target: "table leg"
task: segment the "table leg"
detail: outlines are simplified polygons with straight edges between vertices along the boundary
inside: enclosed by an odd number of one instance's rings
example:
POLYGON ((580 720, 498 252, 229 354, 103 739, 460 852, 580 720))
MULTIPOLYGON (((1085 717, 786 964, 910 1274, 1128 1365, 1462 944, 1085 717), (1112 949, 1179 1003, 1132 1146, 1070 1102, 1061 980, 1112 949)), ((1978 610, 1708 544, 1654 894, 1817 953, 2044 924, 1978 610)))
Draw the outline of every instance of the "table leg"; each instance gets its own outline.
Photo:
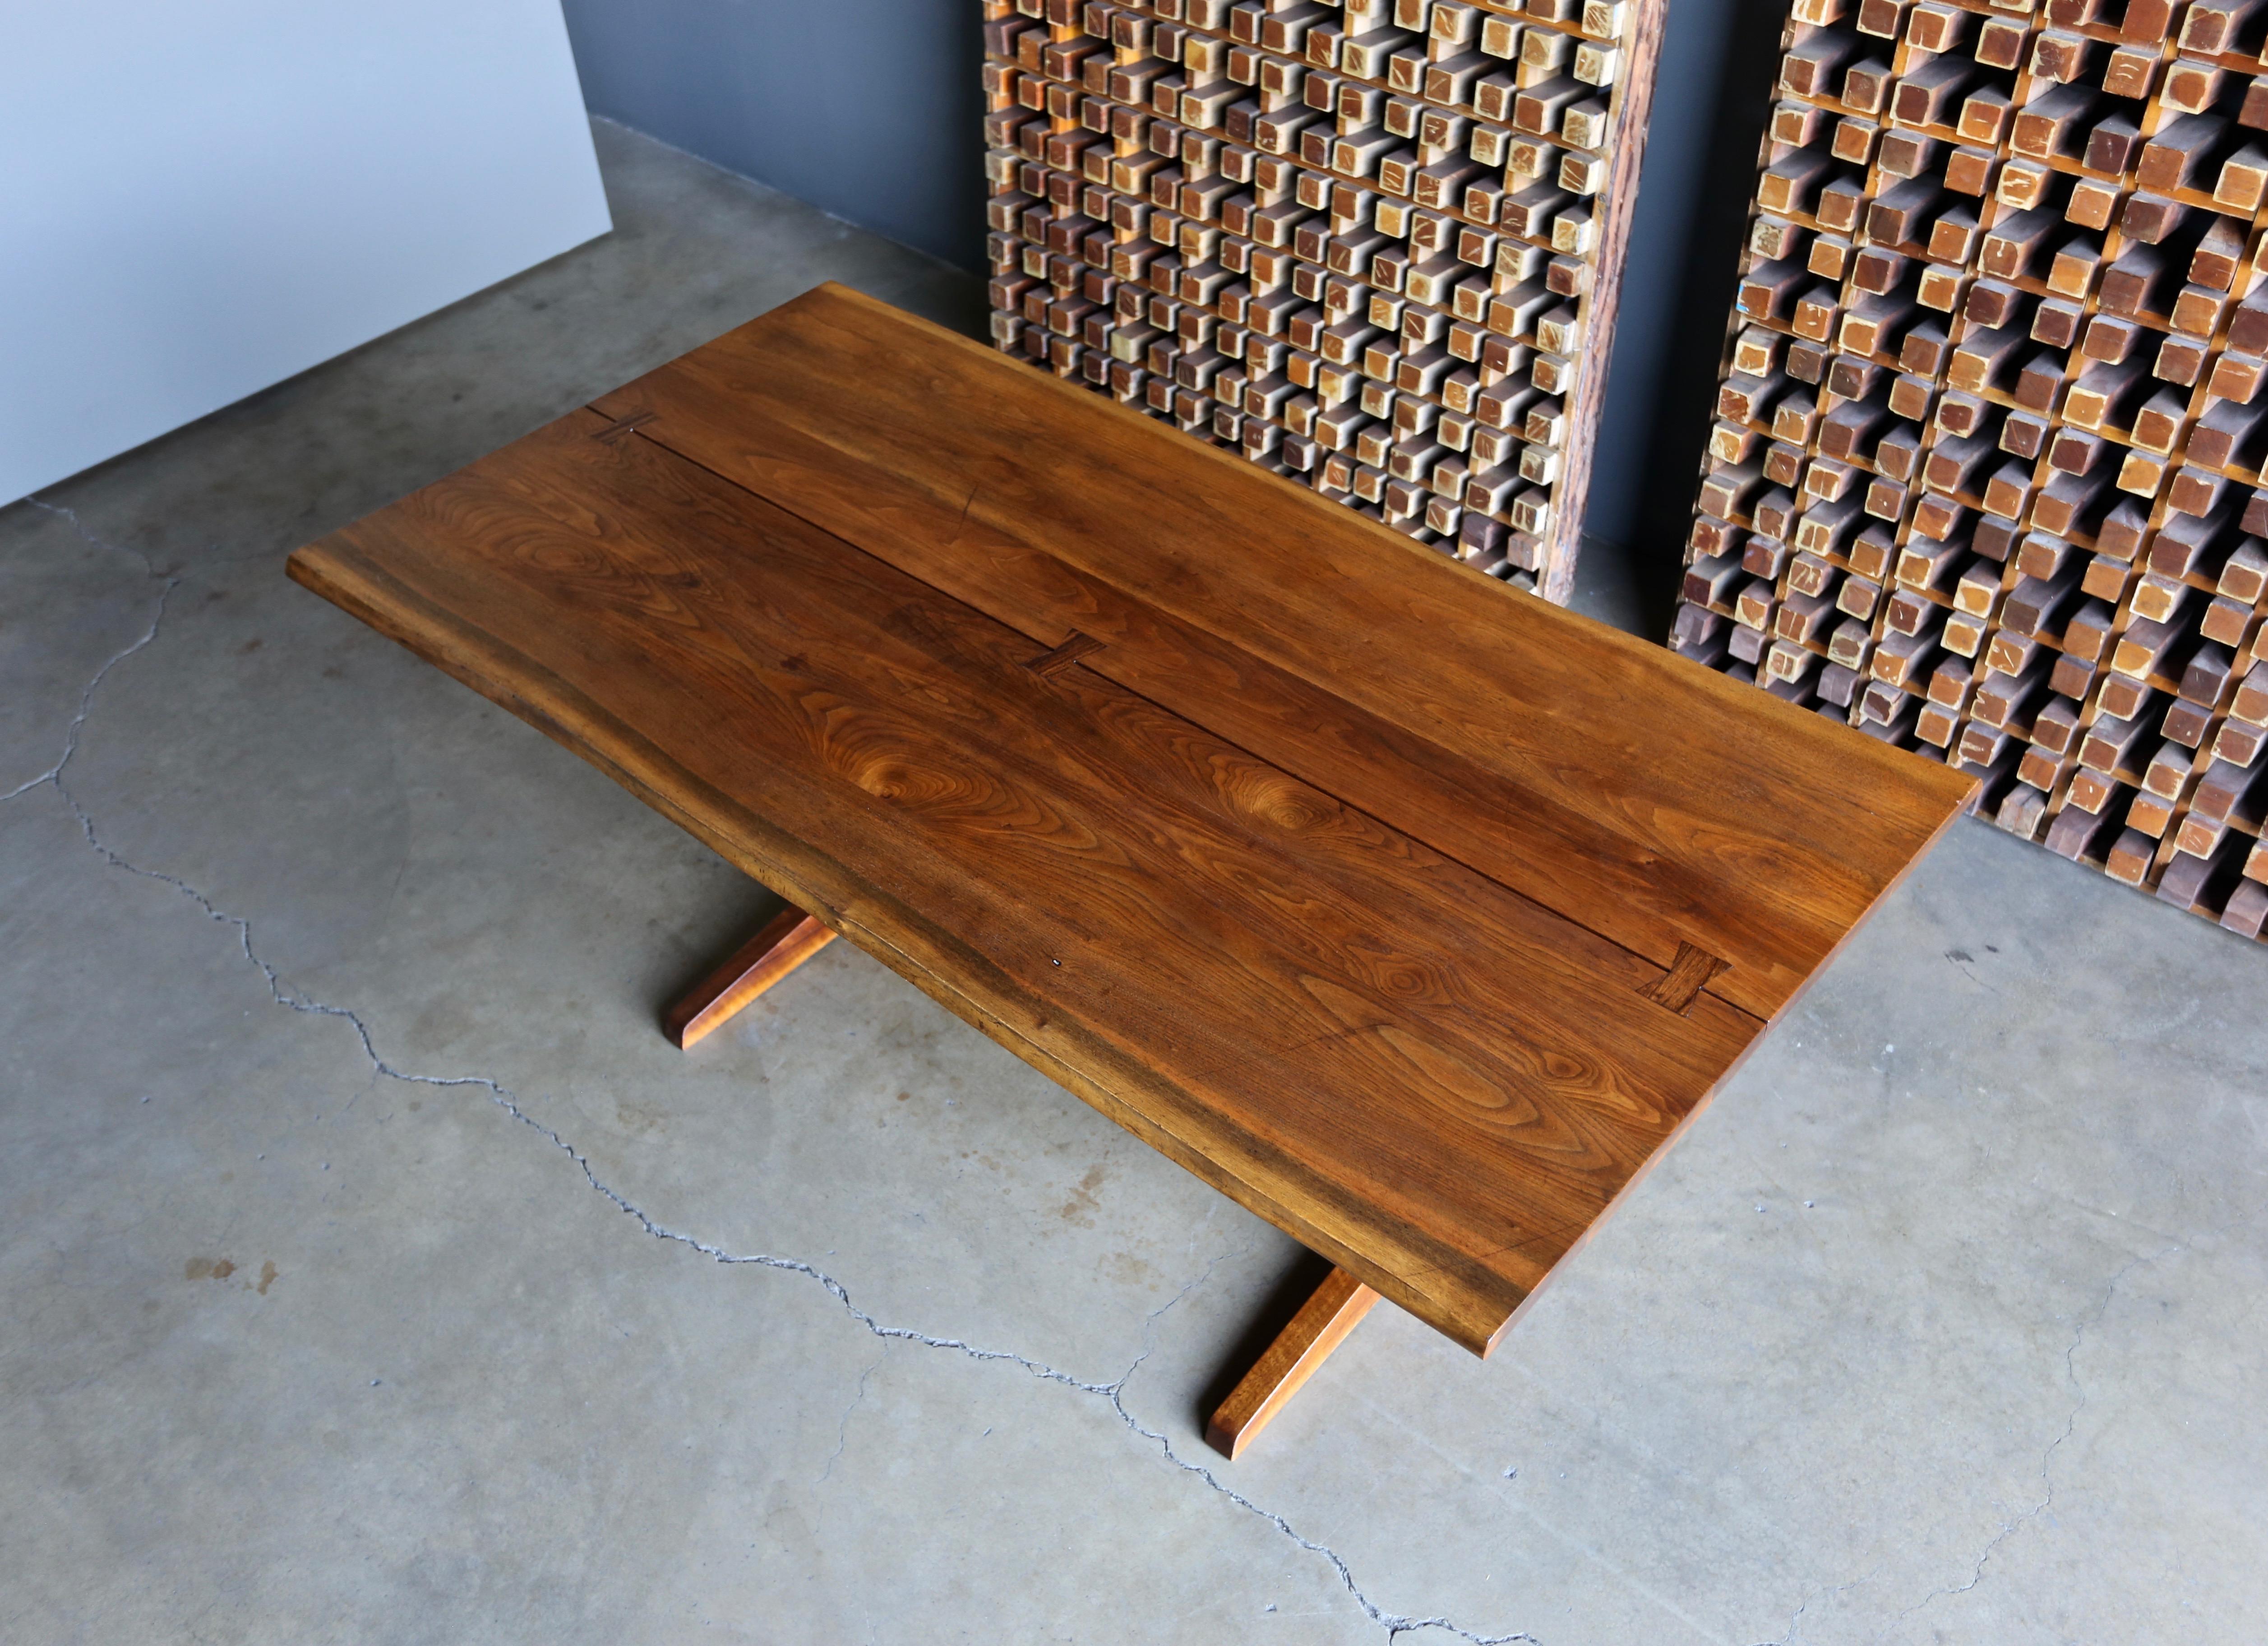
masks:
POLYGON ((1377 1292, 1334 1266, 1292 1320, 1209 1419, 1204 1437, 1214 1449, 1233 1460, 1273 1418, 1378 1301, 1377 1292))
POLYGON ((835 932, 791 904, 666 1013, 664 1030, 679 1047, 688 1050, 834 940, 835 932))

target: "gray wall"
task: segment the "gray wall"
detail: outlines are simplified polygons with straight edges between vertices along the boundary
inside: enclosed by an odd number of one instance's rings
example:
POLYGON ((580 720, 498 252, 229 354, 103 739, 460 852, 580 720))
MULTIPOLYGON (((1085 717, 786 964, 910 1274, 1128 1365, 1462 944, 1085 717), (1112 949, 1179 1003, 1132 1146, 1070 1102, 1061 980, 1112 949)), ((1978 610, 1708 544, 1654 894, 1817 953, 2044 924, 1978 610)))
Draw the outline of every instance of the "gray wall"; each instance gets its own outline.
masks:
POLYGON ((589 108, 901 241, 976 270, 983 264, 981 41, 976 0, 564 0, 564 11, 589 108))
POLYGON ((1668 631, 1691 511, 1755 177, 1758 147, 1772 99, 1786 0, 1668 0, 1668 19, 1586 523, 1588 533, 1627 546, 1655 635, 1668 631))
MULTIPOLYGON (((565 0, 565 11, 591 108, 916 247, 976 270, 982 261, 980 52, 976 0, 565 0)), ((1786 0, 1671 0, 1587 520, 1589 531, 1631 549, 1659 625, 1665 624, 1699 459, 1786 0)))

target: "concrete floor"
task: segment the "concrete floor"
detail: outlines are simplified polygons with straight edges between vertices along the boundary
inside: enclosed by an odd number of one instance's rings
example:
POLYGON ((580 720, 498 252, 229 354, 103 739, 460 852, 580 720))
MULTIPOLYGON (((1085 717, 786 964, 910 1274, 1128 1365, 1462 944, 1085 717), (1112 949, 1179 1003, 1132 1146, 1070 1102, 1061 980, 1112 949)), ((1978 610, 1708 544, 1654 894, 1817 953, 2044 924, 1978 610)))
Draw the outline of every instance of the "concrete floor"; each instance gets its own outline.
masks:
POLYGON ((1484 1365, 1388 1309, 1376 1313, 1245 1461, 1224 1465, 1198 1440, 1200 1411, 1297 1249, 841 945, 689 1059, 655 1032, 656 1008, 755 921, 767 900, 709 854, 541 736, 284 580, 287 551, 827 276, 964 321, 982 295, 940 267, 602 124, 616 235, 0 514, 0 1637, 11 1642, 1337 1642, 1524 1640, 1555 1646, 1875 1642, 2254 1642, 2268 1636, 2268 1255, 2263 951, 1980 825, 1960 826, 1822 978, 1674 1153, 1484 1365))

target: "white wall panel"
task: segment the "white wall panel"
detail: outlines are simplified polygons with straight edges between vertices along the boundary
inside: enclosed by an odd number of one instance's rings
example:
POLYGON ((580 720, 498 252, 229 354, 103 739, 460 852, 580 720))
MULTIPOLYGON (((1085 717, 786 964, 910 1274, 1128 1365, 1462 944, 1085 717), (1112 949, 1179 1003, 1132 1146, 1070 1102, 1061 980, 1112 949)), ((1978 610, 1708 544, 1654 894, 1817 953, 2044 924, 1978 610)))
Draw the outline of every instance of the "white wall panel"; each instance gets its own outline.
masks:
POLYGON ((0 500, 12 499, 295 373, 607 231, 610 225, 558 0, 387 0, 381 6, 291 0, 0 0, 0 59, 8 69, 0 106, 0 500))

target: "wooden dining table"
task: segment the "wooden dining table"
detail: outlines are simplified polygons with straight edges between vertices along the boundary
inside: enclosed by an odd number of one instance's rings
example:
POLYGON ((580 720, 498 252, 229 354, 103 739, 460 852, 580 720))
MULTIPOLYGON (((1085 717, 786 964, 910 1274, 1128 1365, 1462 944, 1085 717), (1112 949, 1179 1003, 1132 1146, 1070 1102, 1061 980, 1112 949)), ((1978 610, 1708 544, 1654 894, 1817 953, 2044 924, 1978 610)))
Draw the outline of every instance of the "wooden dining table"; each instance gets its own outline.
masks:
POLYGON ((688 1044, 839 935, 1153 1147, 1329 1260, 1331 1273, 1208 1425, 1233 1455, 1380 1296, 1481 1355, 1697 1114, 1764 1030, 1971 798, 1976 782, 1536 598, 1279 475, 843 287, 823 285, 291 556, 290 575, 575 750, 790 905, 666 1018, 688 1044))

